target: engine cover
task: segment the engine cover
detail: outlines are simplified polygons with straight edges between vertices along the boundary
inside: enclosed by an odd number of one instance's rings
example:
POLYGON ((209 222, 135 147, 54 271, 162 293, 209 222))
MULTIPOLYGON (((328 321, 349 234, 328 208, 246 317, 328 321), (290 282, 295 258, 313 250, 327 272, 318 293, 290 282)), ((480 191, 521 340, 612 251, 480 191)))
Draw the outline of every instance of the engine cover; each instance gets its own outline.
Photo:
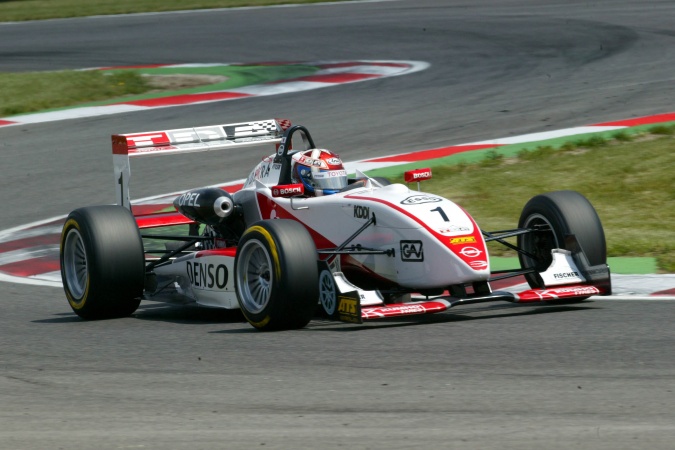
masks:
POLYGON ((186 192, 175 199, 173 203, 174 207, 182 214, 187 217, 198 222, 213 226, 219 225, 228 217, 232 214, 235 209, 234 201, 229 193, 219 188, 201 188, 186 192))

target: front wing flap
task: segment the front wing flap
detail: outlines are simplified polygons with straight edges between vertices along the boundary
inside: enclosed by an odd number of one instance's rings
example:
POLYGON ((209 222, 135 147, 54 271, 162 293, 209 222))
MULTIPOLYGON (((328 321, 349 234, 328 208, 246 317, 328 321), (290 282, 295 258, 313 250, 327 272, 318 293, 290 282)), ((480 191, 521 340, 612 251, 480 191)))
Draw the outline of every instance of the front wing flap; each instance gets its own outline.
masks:
POLYGON ((365 306, 361 308, 361 319, 366 320, 390 318, 443 312, 455 306, 471 304, 504 301, 514 303, 536 303, 551 304, 557 301, 574 300, 581 300, 594 295, 607 295, 603 290, 595 286, 583 285, 570 285, 552 288, 540 289, 531 289, 516 293, 497 291, 484 296, 462 298, 443 296, 417 301, 395 304, 375 306, 365 306))

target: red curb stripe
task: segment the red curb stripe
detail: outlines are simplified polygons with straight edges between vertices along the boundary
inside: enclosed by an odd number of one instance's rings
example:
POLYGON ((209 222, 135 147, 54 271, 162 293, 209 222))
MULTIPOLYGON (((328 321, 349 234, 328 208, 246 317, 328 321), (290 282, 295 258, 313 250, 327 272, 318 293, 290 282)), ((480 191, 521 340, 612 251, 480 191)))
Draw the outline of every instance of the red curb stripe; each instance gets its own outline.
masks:
POLYGON ((49 235, 44 235, 18 239, 0 243, 0 253, 3 253, 11 251, 20 250, 43 245, 55 245, 60 243, 60 234, 47 234, 49 235))
POLYGON ((473 145, 452 146, 429 150, 426 150, 387 157, 372 159, 364 162, 412 162, 431 159, 441 158, 463 152, 499 147, 501 145, 491 144, 479 144, 473 145))
POLYGON ((665 113, 656 115, 625 120, 612 122, 607 122, 594 125, 595 126, 634 126, 666 122, 675 121, 675 113, 665 113))
POLYGON ((671 288, 671 289, 660 291, 655 292, 650 295, 654 296, 675 296, 675 288, 671 288))
POLYGON ((17 122, 11 122, 13 121, 4 120, 0 119, 0 126, 11 125, 19 123, 17 122))
POLYGON ((122 102, 116 104, 122 104, 139 106, 152 107, 178 105, 202 102, 210 101, 225 100, 246 97, 251 97, 251 95, 247 94, 228 92, 213 92, 215 93, 192 94, 141 100, 122 102))
POLYGON ((0 271, 13 276, 22 277, 28 277, 32 276, 60 270, 60 266, 59 255, 54 255, 52 256, 45 256, 38 258, 30 259, 0 266, 0 271))

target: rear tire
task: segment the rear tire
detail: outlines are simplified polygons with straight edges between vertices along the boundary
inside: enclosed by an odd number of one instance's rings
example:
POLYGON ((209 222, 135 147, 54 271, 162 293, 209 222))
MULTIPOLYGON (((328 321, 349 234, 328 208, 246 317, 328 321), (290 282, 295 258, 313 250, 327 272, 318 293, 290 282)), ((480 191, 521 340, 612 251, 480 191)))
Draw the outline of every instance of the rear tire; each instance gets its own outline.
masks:
POLYGON ((84 319, 107 319, 131 315, 139 306, 143 292, 145 275, 143 243, 136 222, 129 210, 120 206, 105 205, 75 209, 67 218, 61 234, 60 251, 61 274, 65 293, 71 307, 76 314, 84 319))
MULTIPOLYGON (((518 236, 518 246, 524 250, 536 256, 536 259, 519 253, 520 264, 523 269, 535 268, 539 272, 545 272, 552 262, 551 250, 555 248, 570 250, 565 247, 565 236, 574 234, 582 250, 586 256, 591 266, 606 264, 606 245, 604 231, 597 213, 589 201, 580 193, 573 191, 557 191, 539 195, 529 200, 522 211, 518 224, 518 228, 544 228, 544 230, 518 236)), ((524 276, 531 288, 544 288, 541 278, 535 274, 528 274, 524 276)))
POLYGON ((248 228, 239 242, 235 262, 235 287, 239 305, 247 321, 254 327, 260 330, 298 329, 307 325, 313 316, 319 299, 317 257, 315 245, 309 233, 301 223, 291 220, 278 219, 260 221, 248 228))

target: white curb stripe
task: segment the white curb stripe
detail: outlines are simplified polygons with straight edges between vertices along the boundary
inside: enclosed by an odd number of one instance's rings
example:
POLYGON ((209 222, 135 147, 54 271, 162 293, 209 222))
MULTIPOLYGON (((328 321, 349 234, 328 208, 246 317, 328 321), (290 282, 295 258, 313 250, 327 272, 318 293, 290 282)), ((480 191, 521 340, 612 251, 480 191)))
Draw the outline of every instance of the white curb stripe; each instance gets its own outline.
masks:
MULTIPOLYGON (((194 93, 195 101, 187 103, 179 102, 175 104, 168 103, 155 106, 141 106, 123 103, 118 104, 66 109, 57 111, 20 115, 0 118, 0 126, 5 127, 27 124, 31 124, 132 112, 151 109, 172 107, 225 101, 238 100, 252 96, 264 96, 277 95, 329 87, 344 84, 374 80, 380 78, 404 75, 424 70, 430 66, 428 62, 416 61, 394 61, 361 60, 357 61, 316 61, 291 63, 278 65, 304 65, 318 67, 328 66, 306 77, 317 77, 334 74, 375 75, 357 79, 337 81, 318 81, 292 80, 266 83, 225 90, 194 93), (240 97, 217 99, 199 100, 201 94, 242 94, 248 97, 240 97)), ((164 68, 182 68, 224 66, 232 66, 232 63, 204 63, 200 64, 185 64, 153 66, 164 68)), ((98 69, 114 69, 114 67, 106 67, 98 69)), ((172 95, 168 95, 164 98, 170 99, 172 95)))
POLYGON ((594 133, 605 131, 610 131, 627 128, 624 126, 585 126, 559 130, 522 135, 508 138, 504 138, 485 141, 481 141, 462 145, 505 145, 516 144, 540 141, 583 134, 594 133))

